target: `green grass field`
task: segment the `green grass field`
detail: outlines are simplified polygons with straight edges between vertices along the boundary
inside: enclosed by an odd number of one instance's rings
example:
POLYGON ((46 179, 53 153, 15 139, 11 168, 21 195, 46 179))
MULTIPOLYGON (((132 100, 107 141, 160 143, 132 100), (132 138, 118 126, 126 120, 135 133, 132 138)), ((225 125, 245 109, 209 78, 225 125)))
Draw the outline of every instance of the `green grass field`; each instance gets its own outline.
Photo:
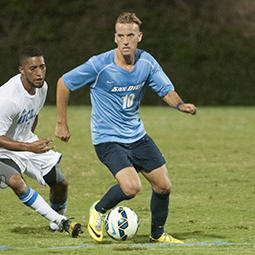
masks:
MULTIPOLYGON (((10 189, 0 190, 0 224, 1 228, 0 237, 0 254, 13 254, 17 255, 46 254, 144 254, 148 255, 175 254, 203 255, 216 254, 238 254, 246 255, 255 253, 255 219, 254 215, 255 207, 254 201, 255 191, 254 179, 255 175, 255 141, 254 137, 255 127, 255 107, 199 107, 197 116, 191 116, 166 107, 141 107, 141 113, 147 132, 155 141, 166 158, 170 177, 173 184, 169 215, 165 229, 174 236, 185 241, 184 245, 172 246, 153 244, 148 243, 150 227, 150 212, 149 208, 151 191, 149 184, 142 178, 142 191, 133 199, 121 204, 135 209, 141 220, 141 226, 135 239, 122 242, 117 242, 106 236, 103 244, 96 244, 89 236, 86 229, 88 218, 89 207, 94 201, 100 198, 109 187, 115 183, 109 171, 98 160, 91 143, 89 126, 90 118, 90 107, 69 107, 69 126, 72 136, 70 142, 66 144, 56 139, 54 143, 57 150, 63 153, 61 167, 69 182, 69 195, 67 216, 73 216, 84 225, 84 235, 74 240, 66 233, 52 233, 48 231, 48 221, 20 203, 10 189)), ((54 137, 56 114, 56 108, 47 106, 43 109, 40 115, 37 133, 41 138, 54 137)), ((47 201, 49 188, 40 186, 35 181, 25 177, 29 185, 41 194, 47 201)))

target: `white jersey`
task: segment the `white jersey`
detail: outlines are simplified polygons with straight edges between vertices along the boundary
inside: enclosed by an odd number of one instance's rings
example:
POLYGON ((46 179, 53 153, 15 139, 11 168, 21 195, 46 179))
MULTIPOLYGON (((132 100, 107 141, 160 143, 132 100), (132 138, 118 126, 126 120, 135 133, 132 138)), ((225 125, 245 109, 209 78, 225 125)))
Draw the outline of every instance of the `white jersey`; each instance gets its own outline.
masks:
MULTIPOLYGON (((45 81, 42 88, 36 88, 36 92, 35 95, 30 95, 25 89, 21 80, 21 73, 12 78, 0 87, 0 136, 6 136, 13 140, 24 142, 33 142, 39 139, 31 130, 33 124, 36 117, 43 106, 47 95, 47 84, 45 81)), ((53 166, 57 164, 61 157, 61 154, 57 152, 51 151, 44 153, 37 154, 37 153, 22 151, 13 151, 0 147, 0 158, 10 158, 18 165, 22 173, 26 173, 28 175, 37 179, 42 184, 46 184, 42 178, 45 175, 51 170, 53 166)))

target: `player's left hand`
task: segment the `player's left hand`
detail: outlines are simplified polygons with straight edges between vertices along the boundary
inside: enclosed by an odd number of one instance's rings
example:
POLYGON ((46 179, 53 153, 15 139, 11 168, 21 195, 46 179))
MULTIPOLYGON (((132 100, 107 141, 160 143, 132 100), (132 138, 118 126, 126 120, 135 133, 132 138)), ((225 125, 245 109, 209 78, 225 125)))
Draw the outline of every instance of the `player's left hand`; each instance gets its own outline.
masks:
POLYGON ((53 139, 48 138, 46 139, 40 139, 36 141, 30 143, 26 143, 26 150, 29 151, 36 153, 44 153, 50 150, 54 149, 54 146, 49 145, 53 142, 53 139))
POLYGON ((188 113, 194 115, 195 115, 197 111, 197 107, 196 109, 195 105, 187 103, 185 103, 179 106, 179 110, 182 112, 188 113))

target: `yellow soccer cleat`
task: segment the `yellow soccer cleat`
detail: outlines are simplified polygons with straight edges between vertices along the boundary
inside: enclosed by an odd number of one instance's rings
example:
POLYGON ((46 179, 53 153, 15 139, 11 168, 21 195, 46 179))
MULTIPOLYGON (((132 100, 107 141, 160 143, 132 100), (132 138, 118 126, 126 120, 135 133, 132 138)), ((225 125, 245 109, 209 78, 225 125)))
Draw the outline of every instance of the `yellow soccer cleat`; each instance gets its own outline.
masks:
POLYGON ((89 222, 88 225, 88 231, 90 235, 94 240, 98 242, 102 242, 103 238, 103 214, 97 211, 96 212, 95 206, 98 202, 97 200, 90 208, 89 222))
POLYGON ((153 239, 155 238, 150 237, 150 241, 153 242, 166 243, 179 244, 183 244, 184 242, 180 240, 176 239, 170 235, 166 233, 164 233, 157 239, 153 239))
POLYGON ((61 225, 59 231, 66 231, 66 232, 70 233, 70 234, 73 238, 77 238, 78 237, 81 232, 82 234, 81 225, 80 223, 73 222, 72 223, 70 219, 65 219, 67 220, 62 220, 61 225))

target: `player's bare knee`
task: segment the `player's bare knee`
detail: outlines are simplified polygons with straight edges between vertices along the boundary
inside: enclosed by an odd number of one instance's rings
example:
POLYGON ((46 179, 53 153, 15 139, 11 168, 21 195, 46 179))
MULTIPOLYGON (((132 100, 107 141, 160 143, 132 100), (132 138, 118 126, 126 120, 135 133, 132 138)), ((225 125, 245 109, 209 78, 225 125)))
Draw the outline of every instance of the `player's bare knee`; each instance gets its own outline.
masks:
POLYGON ((158 186, 155 187, 155 185, 153 188, 157 193, 164 194, 170 193, 172 188, 172 184, 170 183, 165 183, 165 184, 158 186))
POLYGON ((61 202, 66 200, 67 198, 68 182, 65 180, 61 182, 55 184, 50 187, 50 199, 55 202, 61 202))
POLYGON ((58 183, 58 184, 60 188, 61 189, 63 189, 61 190, 66 192, 68 188, 68 182, 65 180, 61 181, 63 182, 58 183))
POLYGON ((137 193, 141 190, 141 184, 139 183, 135 184, 130 184, 125 186, 125 188, 123 188, 123 192, 128 196, 133 197, 135 197, 137 193))
POLYGON ((172 188, 172 184, 170 180, 171 179, 167 179, 167 181, 163 184, 161 188, 162 188, 163 192, 161 193, 170 193, 172 188))
POLYGON ((170 185, 163 187, 163 188, 161 193, 165 193, 164 194, 172 192, 171 191, 171 185, 170 185))
POLYGON ((26 194, 27 190, 27 186, 26 184, 20 175, 16 174, 14 175, 12 175, 9 180, 8 184, 10 188, 14 191, 17 196, 21 196, 26 194))
POLYGON ((55 183, 55 184, 51 186, 51 190, 54 192, 61 193, 66 192, 68 188, 68 182, 65 180, 62 181, 57 183, 55 183))
POLYGON ((172 184, 173 183, 169 182, 166 188, 167 193, 170 193, 172 189, 172 184))

